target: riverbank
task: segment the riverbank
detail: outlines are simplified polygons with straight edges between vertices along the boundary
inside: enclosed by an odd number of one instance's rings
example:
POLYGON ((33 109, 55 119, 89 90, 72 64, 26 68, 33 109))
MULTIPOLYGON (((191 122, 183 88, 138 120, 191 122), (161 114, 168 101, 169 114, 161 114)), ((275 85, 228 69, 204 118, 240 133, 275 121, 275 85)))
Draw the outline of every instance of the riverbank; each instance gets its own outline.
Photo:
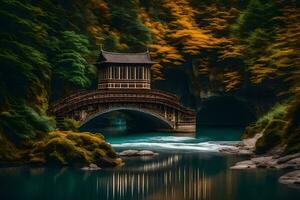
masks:
POLYGON ((262 137, 262 133, 257 133, 254 137, 245 139, 240 142, 240 143, 223 148, 218 151, 225 154, 238 155, 249 155, 250 159, 238 162, 234 165, 230 167, 230 169, 239 170, 252 169, 263 168, 283 170, 294 170, 291 172, 289 172, 281 176, 278 180, 280 183, 289 185, 289 186, 300 189, 300 169, 300 153, 288 154, 284 154, 284 147, 277 147, 266 153, 258 156, 255 152, 255 146, 258 139, 262 137))
POLYGON ((104 137, 100 134, 94 134, 87 132, 59 131, 52 131, 48 133, 45 133, 42 137, 33 139, 28 142, 25 141, 21 144, 17 144, 2 135, 1 137, 0 154, 0 163, 12 163, 36 165, 43 166, 47 165, 48 166, 54 165, 61 166, 76 166, 81 167, 93 164, 102 167, 114 167, 122 164, 122 160, 113 149, 111 145, 106 142, 104 137))

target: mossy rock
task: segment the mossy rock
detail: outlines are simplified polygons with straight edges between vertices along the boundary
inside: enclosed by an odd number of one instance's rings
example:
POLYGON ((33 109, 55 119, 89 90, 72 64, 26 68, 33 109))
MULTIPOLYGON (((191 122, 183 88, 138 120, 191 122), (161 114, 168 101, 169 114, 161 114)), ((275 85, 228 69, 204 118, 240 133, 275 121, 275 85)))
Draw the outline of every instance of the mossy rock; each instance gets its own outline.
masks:
POLYGON ((261 132, 263 128, 262 126, 253 125, 251 126, 246 127, 242 136, 242 139, 245 139, 250 138, 255 136, 256 134, 261 132))
POLYGON ((62 165, 79 165, 77 164, 85 165, 91 163, 97 164, 102 167, 117 166, 120 162, 118 156, 111 146, 111 145, 106 143, 102 135, 94 134, 87 132, 81 133, 69 131, 54 131, 49 133, 48 137, 47 137, 40 141, 35 143, 30 153, 30 162, 43 162, 51 164, 62 165))
POLYGON ((263 136, 257 140, 255 148, 255 153, 260 154, 261 154, 265 153, 281 143, 283 138, 285 128, 287 124, 287 122, 282 120, 279 120, 275 119, 277 120, 272 120, 268 125, 263 132, 263 136))

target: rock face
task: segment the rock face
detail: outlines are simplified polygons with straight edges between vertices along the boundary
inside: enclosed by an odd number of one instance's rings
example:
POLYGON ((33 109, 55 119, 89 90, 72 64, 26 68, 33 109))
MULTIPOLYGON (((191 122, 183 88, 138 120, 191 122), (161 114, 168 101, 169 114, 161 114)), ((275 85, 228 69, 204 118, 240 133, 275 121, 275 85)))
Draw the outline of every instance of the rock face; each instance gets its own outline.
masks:
POLYGON ((121 152, 120 151, 119 156, 126 157, 141 156, 154 156, 159 154, 152 151, 146 150, 140 150, 142 151, 136 150, 125 150, 121 152))
POLYGON ((300 190, 300 170, 296 170, 296 171, 291 172, 284 175, 279 178, 279 182, 283 184, 285 184, 292 187, 299 188, 300 190))

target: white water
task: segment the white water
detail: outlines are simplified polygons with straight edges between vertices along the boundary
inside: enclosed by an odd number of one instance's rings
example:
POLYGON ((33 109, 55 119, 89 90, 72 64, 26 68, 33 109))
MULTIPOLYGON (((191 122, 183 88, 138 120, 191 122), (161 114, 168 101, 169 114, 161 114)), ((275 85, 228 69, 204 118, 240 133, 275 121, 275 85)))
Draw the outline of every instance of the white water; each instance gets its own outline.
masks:
POLYGON ((204 137, 199 138, 188 136, 161 136, 141 135, 141 136, 113 139, 109 140, 114 148, 131 149, 143 149, 161 151, 169 150, 190 151, 198 151, 217 152, 218 150, 227 146, 230 144, 236 143, 236 141, 210 141, 210 138, 204 137))

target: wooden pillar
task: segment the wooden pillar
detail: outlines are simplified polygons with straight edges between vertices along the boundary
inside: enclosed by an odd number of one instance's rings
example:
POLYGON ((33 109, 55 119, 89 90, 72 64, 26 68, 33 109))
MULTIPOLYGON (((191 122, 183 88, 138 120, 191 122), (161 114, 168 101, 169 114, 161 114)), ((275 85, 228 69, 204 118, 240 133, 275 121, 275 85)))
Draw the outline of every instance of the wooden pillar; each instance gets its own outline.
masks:
POLYGON ((111 66, 109 71, 110 71, 109 79, 112 79, 112 68, 111 66))

